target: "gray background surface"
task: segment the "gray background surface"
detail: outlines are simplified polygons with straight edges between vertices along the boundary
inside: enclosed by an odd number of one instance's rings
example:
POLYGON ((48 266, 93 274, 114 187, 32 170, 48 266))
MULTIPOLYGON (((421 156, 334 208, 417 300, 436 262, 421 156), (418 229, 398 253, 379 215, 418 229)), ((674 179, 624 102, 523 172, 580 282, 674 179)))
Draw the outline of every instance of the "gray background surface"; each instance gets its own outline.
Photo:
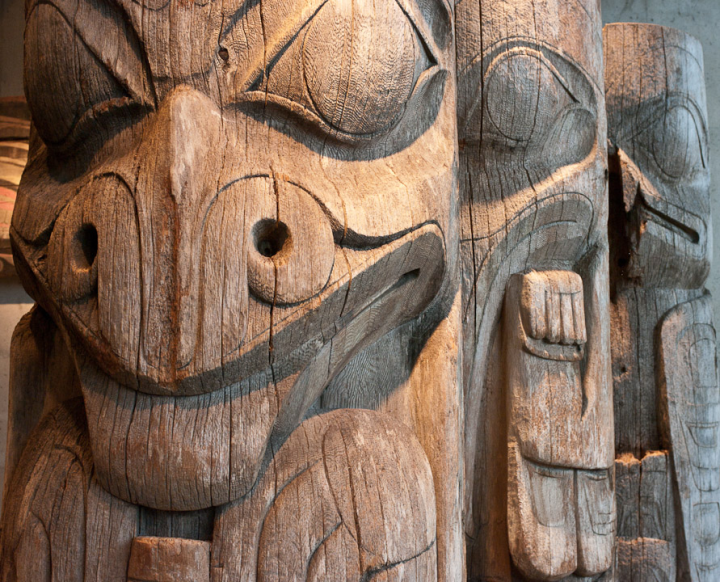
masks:
MULTIPOLYGON (((720 201, 716 194, 720 180, 720 0, 602 0, 604 22, 649 22, 682 29, 699 39, 703 45, 708 103, 711 167, 713 182, 713 221, 715 234, 714 251, 715 260, 707 286, 714 296, 716 314, 720 314, 720 201)), ((22 45, 24 10, 24 0, 0 0, 0 97, 22 94, 22 45)), ((10 339, 15 324, 30 307, 30 300, 18 283, 0 282, 0 484, 3 480, 7 414, 8 359, 10 339)))

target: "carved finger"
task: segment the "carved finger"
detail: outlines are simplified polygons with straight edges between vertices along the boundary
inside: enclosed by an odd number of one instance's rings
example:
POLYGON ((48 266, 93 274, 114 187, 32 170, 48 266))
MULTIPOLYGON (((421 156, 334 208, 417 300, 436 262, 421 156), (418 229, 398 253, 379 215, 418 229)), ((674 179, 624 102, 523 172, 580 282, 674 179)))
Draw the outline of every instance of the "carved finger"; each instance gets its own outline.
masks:
POLYGON ((540 273, 531 273, 523 277, 524 281, 521 305, 523 320, 526 326, 526 331, 533 339, 541 339, 545 337, 547 333, 547 315, 546 308, 545 287, 539 278, 540 273))
POLYGON ((583 293, 575 293, 573 296, 573 302, 572 302, 575 333, 575 338, 577 343, 583 344, 587 342, 587 335, 584 308, 584 297, 583 293))
POLYGON ((546 315, 548 331, 547 336, 547 340, 553 343, 558 343, 561 337, 562 323, 560 294, 556 293, 550 288, 546 288, 545 294, 546 298, 546 315))
POLYGON ((562 332, 560 340, 561 344, 567 345, 575 343, 577 335, 573 305, 574 294, 567 293, 563 293, 560 295, 561 317, 561 324, 562 332))

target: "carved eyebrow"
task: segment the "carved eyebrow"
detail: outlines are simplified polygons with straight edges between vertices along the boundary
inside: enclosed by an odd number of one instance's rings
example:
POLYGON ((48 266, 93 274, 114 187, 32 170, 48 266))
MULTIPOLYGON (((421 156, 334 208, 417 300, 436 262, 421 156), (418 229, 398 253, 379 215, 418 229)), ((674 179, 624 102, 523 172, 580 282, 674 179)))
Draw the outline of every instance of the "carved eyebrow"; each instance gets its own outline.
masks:
MULTIPOLYGON (((248 68, 240 85, 241 91, 247 91, 267 70, 289 45, 303 28, 311 21, 328 0, 314 0, 301 3, 300 10, 295 11, 285 18, 282 24, 272 37, 266 38, 267 31, 263 28, 263 44, 262 51, 258 50, 255 58, 248 68)), ((243 11, 243 16, 256 6, 261 12, 262 20, 262 3, 251 0, 241 7, 238 12, 243 11)), ((237 12, 233 16, 231 24, 223 31, 220 42, 230 33, 242 18, 237 18, 237 12)))
MULTIPOLYGON (((452 31, 453 25, 453 10, 449 0, 429 0, 429 4, 434 5, 432 8, 440 13, 433 18, 433 22, 442 25, 444 29, 442 34, 447 34, 452 31)), ((414 5, 419 9, 418 3, 423 0, 411 0, 414 5)), ((428 0, 425 0, 424 4, 428 5, 428 0)), ((459 2, 463 0, 455 0, 459 2)))
POLYGON ((440 51, 438 43, 445 48, 452 29, 452 23, 451 12, 445 2, 445 0, 430 0, 441 13, 435 15, 431 22, 427 21, 418 3, 419 0, 395 0, 415 28, 422 40, 428 48, 432 58, 435 62, 439 62, 440 51))
MULTIPOLYGON (((276 32, 269 37, 265 37, 263 47, 257 49, 255 56, 239 84, 240 90, 247 91, 259 80, 283 53, 286 48, 293 42, 303 28, 308 25, 329 0, 313 0, 306 3, 301 3, 299 10, 295 10, 282 21, 276 32)), ((385 0, 397 3, 417 32, 422 41, 428 49, 430 58, 435 62, 439 61, 439 48, 433 37, 433 32, 421 12, 416 0, 385 0)), ((224 27, 220 39, 221 43, 252 9, 258 9, 262 11, 262 3, 256 0, 248 0, 231 16, 229 24, 224 27)), ((431 0, 443 9, 443 14, 450 15, 449 8, 444 4, 445 0, 431 0)))
POLYGON ((119 84, 127 94, 141 104, 156 106, 156 98, 147 60, 135 31, 126 21, 114 3, 103 3, 103 9, 93 9, 90 3, 81 1, 77 3, 66 0, 35 0, 28 4, 26 19, 41 5, 47 5, 57 10, 73 32, 119 84), (110 38, 107 31, 114 28, 117 33, 110 38))

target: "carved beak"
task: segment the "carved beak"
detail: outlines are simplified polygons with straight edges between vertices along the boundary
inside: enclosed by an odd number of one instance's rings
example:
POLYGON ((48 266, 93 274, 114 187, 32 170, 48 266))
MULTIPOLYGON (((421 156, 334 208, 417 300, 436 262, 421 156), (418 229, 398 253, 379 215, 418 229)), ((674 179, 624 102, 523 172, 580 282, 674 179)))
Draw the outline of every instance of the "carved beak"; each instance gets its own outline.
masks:
MULTIPOLYGON (((625 212, 629 217, 627 235, 629 239, 631 251, 631 259, 628 271, 628 276, 646 279, 646 284, 664 284, 663 278, 673 278, 675 270, 682 272, 681 262, 689 261, 709 264, 707 255, 709 230, 704 219, 668 201, 668 196, 664 196, 624 151, 618 147, 615 155, 610 157, 611 170, 621 178, 623 207, 625 212), (663 274, 653 273, 659 270, 648 262, 655 256, 668 256, 668 264, 663 267, 663 274), (679 263, 676 270, 674 262, 679 263)), ((692 282, 681 282, 693 286, 692 282)))
MULTIPOLYGON (((442 233, 433 225, 420 225, 413 231, 364 249, 339 246, 328 216, 314 196, 283 175, 255 173, 218 184, 223 158, 213 150, 222 140, 223 120, 216 106, 202 94, 181 86, 166 98, 131 159, 136 182, 108 171, 90 181, 61 213, 48 246, 48 302, 57 302, 80 344, 105 372, 125 386, 153 394, 184 395, 212 392, 266 369, 306 344, 323 345, 395 284, 398 276, 406 283, 404 309, 388 309, 388 318, 379 327, 389 329, 417 315, 432 301, 443 279, 445 250, 442 233)), ((358 348, 377 331, 369 328, 350 342, 358 348)), ((297 357, 296 367, 308 361, 316 347, 297 357)), ((35 276, 41 280, 44 274, 35 267, 35 276)))

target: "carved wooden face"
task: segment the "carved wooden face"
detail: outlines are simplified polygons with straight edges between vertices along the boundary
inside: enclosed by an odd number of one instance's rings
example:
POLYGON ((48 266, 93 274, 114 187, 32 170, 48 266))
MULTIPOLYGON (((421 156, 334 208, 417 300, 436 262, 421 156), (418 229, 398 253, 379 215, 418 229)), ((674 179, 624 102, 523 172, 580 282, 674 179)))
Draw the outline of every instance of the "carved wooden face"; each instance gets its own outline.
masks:
MULTIPOLYGON (((473 227, 475 241, 496 237, 498 232, 544 230, 546 235, 532 237, 529 252, 532 266, 552 265, 554 261, 573 261, 601 234, 604 222, 605 117, 603 109, 602 74, 600 67, 599 43, 584 41, 599 37, 599 9, 596 0, 523 2, 501 0, 478 7, 477 3, 462 1, 458 7, 458 129, 465 156, 476 161, 467 165, 471 181, 464 190, 474 192, 471 204, 488 219, 473 227), (571 23, 578 32, 568 35, 565 23, 571 23)), ((523 233, 516 242, 524 249, 527 242, 523 233)))
POLYGON ((608 136, 615 152, 611 158, 611 170, 616 178, 612 183, 612 191, 623 208, 629 241, 629 257, 620 257, 627 276, 641 279, 646 286, 698 288, 709 274, 711 246, 710 204, 706 105, 702 50, 698 42, 682 32, 657 26, 637 26, 625 24, 605 27, 608 136))
MULTIPOLYGON (((218 479, 232 481, 233 492, 201 496, 203 501, 154 503, 174 507, 190 507, 233 498, 251 483, 277 415, 286 428, 298 421, 329 380, 358 349, 425 310, 433 302, 442 305, 453 260, 451 232, 455 124, 450 7, 442 0, 281 0, 224 2, 200 0, 122 0, 114 4, 97 0, 29 2, 27 17, 25 82, 37 133, 15 213, 12 233, 27 287, 68 333, 79 364, 95 367, 138 397, 172 397, 179 407, 203 408, 213 399, 237 402, 214 438, 223 440, 228 422, 247 434, 234 453, 240 460, 218 479)), ((84 381, 86 404, 93 417, 90 391, 103 392, 84 381)), ((187 455, 211 444, 178 444, 187 455)), ((113 428, 93 433, 93 439, 112 438, 113 428)))

